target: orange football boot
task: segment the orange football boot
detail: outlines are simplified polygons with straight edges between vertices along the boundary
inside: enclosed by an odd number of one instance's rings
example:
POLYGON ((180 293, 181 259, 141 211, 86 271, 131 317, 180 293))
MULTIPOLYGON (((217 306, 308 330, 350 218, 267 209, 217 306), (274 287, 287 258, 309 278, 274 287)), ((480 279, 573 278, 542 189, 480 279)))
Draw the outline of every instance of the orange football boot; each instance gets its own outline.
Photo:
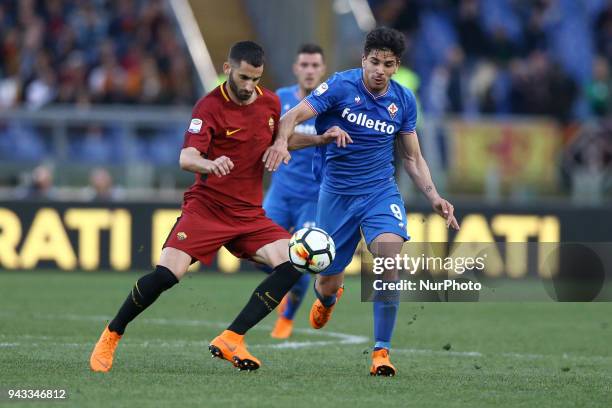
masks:
POLYGON ((395 367, 391 363, 389 357, 389 351, 383 348, 383 349, 373 351, 372 356, 372 364, 370 370, 370 375, 375 376, 388 376, 390 377, 395 375, 396 371, 395 367))
POLYGON ((277 313, 278 316, 282 316, 284 313, 287 307, 288 302, 288 298, 289 294, 286 294, 282 299, 280 303, 276 309, 277 313))
POLYGON ((111 370, 113 362, 114 353, 122 336, 115 332, 109 330, 108 325, 104 330, 95 346, 90 358, 90 367, 92 371, 99 372, 107 372, 111 370))
POLYGON ((259 360, 249 353, 244 342, 244 336, 229 330, 226 330, 210 342, 209 349, 213 357, 225 359, 229 361, 240 370, 254 371, 258 369, 261 364, 259 360))
POLYGON ((279 316, 271 333, 271 337, 278 339, 286 339, 290 337, 292 332, 293 326, 293 320, 287 318, 283 316, 279 316))
POLYGON ((329 307, 325 307, 317 297, 311 308, 309 318, 311 327, 315 329, 320 329, 326 325, 330 318, 333 310, 335 306, 338 302, 342 296, 344 289, 342 285, 338 290, 336 294, 336 302, 329 307))

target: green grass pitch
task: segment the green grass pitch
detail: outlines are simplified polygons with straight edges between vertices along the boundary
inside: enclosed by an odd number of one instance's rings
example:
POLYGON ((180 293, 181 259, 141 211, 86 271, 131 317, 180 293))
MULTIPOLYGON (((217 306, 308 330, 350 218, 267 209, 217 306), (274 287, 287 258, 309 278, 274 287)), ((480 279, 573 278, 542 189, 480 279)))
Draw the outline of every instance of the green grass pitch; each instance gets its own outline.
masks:
MULTIPOLYGON (((263 274, 222 275, 211 273, 191 274, 132 323, 119 347, 111 374, 90 373, 88 366, 88 356, 105 323, 124 299, 139 274, 127 273, 4 272, 0 272, 0 388, 66 388, 69 398, 51 406, 149 407, 156 406, 205 407, 313 407, 374 407, 397 406, 436 407, 541 407, 612 406, 612 308, 611 304, 508 303, 402 303, 393 343, 392 360, 400 372, 396 378, 372 378, 368 373, 372 326, 372 304, 359 302, 359 280, 347 279, 345 297, 341 300, 328 327, 320 331, 309 330, 307 313, 314 296, 310 293, 296 319, 298 331, 289 342, 273 340, 268 335, 275 316, 268 318, 246 336, 251 350, 264 364, 256 373, 238 372, 228 362, 210 358, 206 344, 236 315, 263 274)), ((47 406, 11 401, 2 396, 0 406, 47 406)))

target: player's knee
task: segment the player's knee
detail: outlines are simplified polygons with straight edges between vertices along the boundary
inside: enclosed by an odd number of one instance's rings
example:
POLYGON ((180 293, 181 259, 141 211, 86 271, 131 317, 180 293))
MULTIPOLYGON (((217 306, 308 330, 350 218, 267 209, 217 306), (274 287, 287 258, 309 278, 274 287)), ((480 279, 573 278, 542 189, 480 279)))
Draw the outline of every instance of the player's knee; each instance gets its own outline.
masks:
POLYGON ((275 268, 279 265, 289 261, 288 250, 288 239, 281 239, 274 242, 263 247, 257 251, 256 256, 256 260, 260 261, 269 266, 275 268))
POLYGON ((391 258, 395 258, 399 254, 400 254, 403 246, 404 240, 403 238, 394 234, 390 233, 384 233, 380 235, 370 244, 369 249, 374 257, 391 258))
POLYGON ((191 256, 184 252, 174 248, 167 247, 162 250, 160 258, 159 265, 160 265, 166 268, 174 274, 177 280, 181 280, 183 276, 187 273, 188 268, 191 262, 191 256))
POLYGON ((276 257, 278 264, 284 263, 289 261, 288 242, 290 241, 286 240, 282 240, 285 241, 280 245, 278 246, 276 254, 276 257))

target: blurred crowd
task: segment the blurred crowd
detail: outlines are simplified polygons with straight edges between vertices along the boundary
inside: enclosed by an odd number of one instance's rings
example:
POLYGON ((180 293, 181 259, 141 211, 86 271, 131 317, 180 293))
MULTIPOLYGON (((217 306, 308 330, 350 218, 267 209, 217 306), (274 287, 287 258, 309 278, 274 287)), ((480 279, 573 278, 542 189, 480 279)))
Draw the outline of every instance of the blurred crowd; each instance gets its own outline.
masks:
MULTIPOLYGON (((35 110, 50 104, 70 104, 48 115, 19 112, 30 119, 8 118, 0 120, 0 164, 7 164, 3 173, 15 173, 11 166, 28 165, 28 175, 20 178, 0 177, 0 184, 19 186, 21 199, 56 198, 61 188, 54 188, 54 173, 61 185, 69 185, 73 180, 63 176, 63 162, 91 168, 89 190, 81 199, 113 200, 125 193, 112 182, 124 182, 118 169, 128 163, 134 177, 145 171, 133 165, 175 168, 183 136, 183 122, 159 114, 160 110, 130 111, 128 117, 117 119, 111 106, 101 120, 71 120, 74 105, 100 104, 193 105, 201 91, 194 79, 193 67, 166 0, 0 0, 0 113, 10 107, 24 107, 35 110)), ((479 115, 543 115, 557 119, 563 126, 564 152, 562 162, 564 184, 585 185, 594 180, 612 192, 612 141, 612 0, 368 0, 379 24, 397 28, 406 34, 408 46, 400 73, 395 77, 417 92, 422 110, 434 118, 449 114, 469 118, 479 115), (585 169, 583 178, 576 179, 577 170, 585 169)), ((438 167, 444 169, 449 163, 443 120, 430 120, 430 160, 438 154, 438 167)), ((162 185, 161 177, 148 184, 162 185)))
POLYGON ((612 115, 612 77, 610 71, 612 60, 612 0, 374 0, 369 0, 378 22, 405 32, 410 47, 403 63, 413 68, 420 77, 422 85, 419 93, 425 110, 431 113, 549 115, 564 123, 591 117, 603 117, 612 115))
MULTIPOLYGON (((53 165, 44 163, 35 167, 26 177, 22 186, 18 188, 13 196, 14 199, 35 200, 60 200, 66 196, 59 191, 54 182, 54 174, 55 170, 53 165)), ((78 199, 83 201, 102 202, 108 202, 120 200, 125 197, 124 190, 120 187, 114 185, 113 178, 109 170, 104 167, 93 167, 89 173, 89 185, 81 190, 78 195, 78 199)))
POLYGON ((3 0, 0 5, 0 109, 20 105, 35 109, 51 103, 66 103, 84 105, 95 103, 152 104, 179 104, 192 105, 198 93, 194 83, 192 66, 164 0, 3 0))

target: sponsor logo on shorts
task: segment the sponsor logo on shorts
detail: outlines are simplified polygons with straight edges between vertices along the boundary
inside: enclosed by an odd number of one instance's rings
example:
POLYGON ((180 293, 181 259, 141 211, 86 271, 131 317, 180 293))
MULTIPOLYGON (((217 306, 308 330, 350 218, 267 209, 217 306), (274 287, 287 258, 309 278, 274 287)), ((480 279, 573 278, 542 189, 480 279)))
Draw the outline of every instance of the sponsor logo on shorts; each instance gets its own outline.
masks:
POLYGON ((186 239, 187 238, 187 234, 184 232, 178 232, 177 235, 177 239, 181 241, 186 239))
POLYGON ((275 121, 273 117, 270 117, 268 123, 269 127, 271 132, 274 133, 275 125, 275 121))

